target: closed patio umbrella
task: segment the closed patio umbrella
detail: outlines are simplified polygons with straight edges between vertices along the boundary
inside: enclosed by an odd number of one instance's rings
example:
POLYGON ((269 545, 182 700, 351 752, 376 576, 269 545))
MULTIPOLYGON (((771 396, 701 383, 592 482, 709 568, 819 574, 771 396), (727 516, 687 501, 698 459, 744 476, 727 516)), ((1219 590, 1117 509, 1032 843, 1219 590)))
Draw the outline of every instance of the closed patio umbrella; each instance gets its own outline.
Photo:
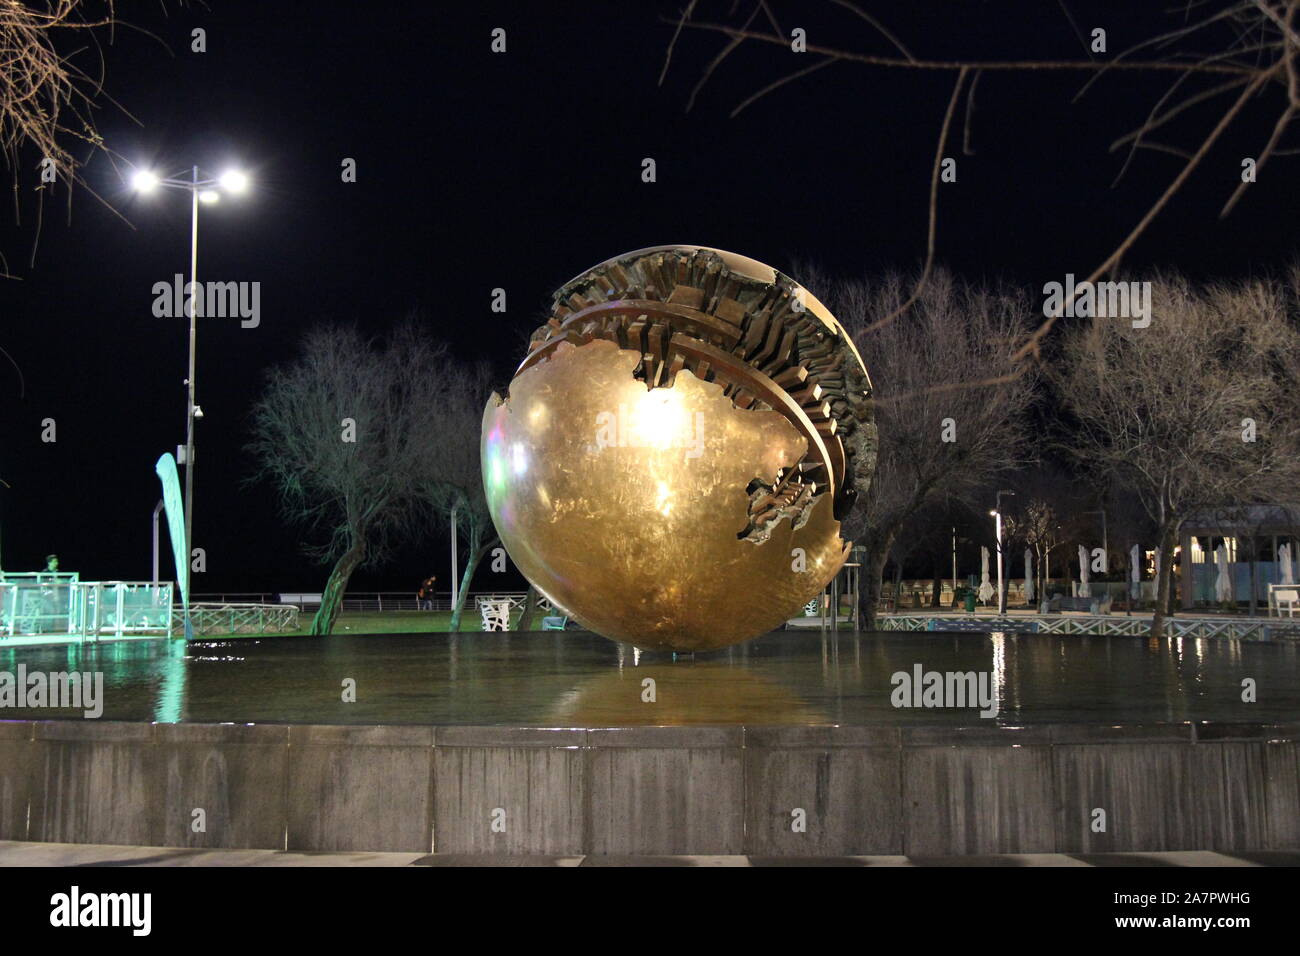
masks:
POLYGON ((1090 597, 1088 555, 1086 548, 1081 545, 1078 548, 1080 575, 1079 596, 1085 598, 1090 597))
POLYGON ((1130 595, 1131 599, 1136 600, 1140 597, 1140 550, 1138 545, 1134 544, 1130 550, 1130 595))
POLYGON ((995 595, 995 589, 990 582, 989 571, 989 552, 987 547, 981 547, 981 582, 978 594, 981 602, 986 603, 995 595))
POLYGON ((1026 548, 1024 554, 1025 559, 1024 586, 1025 599, 1026 603, 1032 607, 1035 595, 1034 588, 1032 553, 1030 549, 1026 548))
POLYGON ((1216 600, 1222 603, 1232 600, 1232 589, 1228 564, 1228 552, 1226 546, 1221 543, 1216 550, 1216 575, 1215 588, 1216 600))

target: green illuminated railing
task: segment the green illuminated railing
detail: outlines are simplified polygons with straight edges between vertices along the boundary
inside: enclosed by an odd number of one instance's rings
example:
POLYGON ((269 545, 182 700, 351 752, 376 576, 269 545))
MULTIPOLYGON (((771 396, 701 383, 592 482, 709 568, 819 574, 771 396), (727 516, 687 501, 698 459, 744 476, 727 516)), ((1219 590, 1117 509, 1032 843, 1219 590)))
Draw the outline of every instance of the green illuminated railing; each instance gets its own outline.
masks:
POLYGON ((174 586, 169 582, 80 582, 76 574, 36 573, 32 574, 6 574, 0 585, 0 641, 33 638, 95 640, 169 636, 171 632, 171 608, 174 586))

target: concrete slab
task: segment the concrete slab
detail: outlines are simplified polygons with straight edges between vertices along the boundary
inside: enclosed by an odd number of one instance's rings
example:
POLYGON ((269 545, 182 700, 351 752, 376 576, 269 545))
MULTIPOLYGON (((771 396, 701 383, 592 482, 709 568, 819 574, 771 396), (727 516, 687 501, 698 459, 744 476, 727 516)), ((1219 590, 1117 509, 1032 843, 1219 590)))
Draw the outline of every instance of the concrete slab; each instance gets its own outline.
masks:
POLYGON ((681 748, 620 746, 591 750, 590 852, 597 855, 740 854, 744 848, 744 778, 742 750, 738 747, 681 748))
MULTIPOLYGON (((1106 743, 1097 745, 1064 745, 1054 748, 1056 789, 1058 796, 1058 850, 1073 854, 1223 849, 1240 839, 1247 846, 1252 825, 1248 810, 1238 801, 1235 817, 1229 815, 1224 760, 1220 745, 1106 743), (1105 811, 1105 831, 1093 829, 1097 809, 1105 811)), ((1258 804, 1262 780, 1243 782, 1258 804)), ((1244 761, 1233 758, 1233 764, 1244 771, 1244 761)))
POLYGON ((901 752, 896 748, 784 748, 750 747, 745 749, 745 851, 760 856, 809 857, 899 853, 903 849, 901 752))
POLYGON ((287 821, 288 727, 272 725, 210 725, 158 724, 155 734, 162 785, 163 807, 161 841, 165 846, 284 850, 287 821))
POLYGON ((1052 748, 1045 746, 1009 746, 935 747, 904 748, 903 755, 904 852, 910 856, 947 856, 955 854, 978 854, 1055 852, 1052 748))
POLYGON ((432 794, 433 728, 400 726, 360 727, 293 725, 289 735, 287 789, 287 849, 303 851, 378 851, 427 853, 433 849, 432 794))
POLYGON ((25 840, 28 835, 28 809, 32 782, 41 772, 36 763, 39 752, 33 742, 34 724, 29 721, 0 721, 0 839, 25 840))
POLYGON ((587 791, 584 750, 567 747, 533 746, 489 747, 465 746, 438 746, 434 751, 434 850, 439 853, 472 854, 498 853, 509 856, 532 854, 567 856, 582 853, 585 848, 584 814, 587 791))
POLYGON ((152 724, 75 721, 42 721, 35 724, 33 768, 40 776, 32 780, 28 837, 42 841, 139 845, 158 845, 161 841, 162 808, 158 758, 152 724))

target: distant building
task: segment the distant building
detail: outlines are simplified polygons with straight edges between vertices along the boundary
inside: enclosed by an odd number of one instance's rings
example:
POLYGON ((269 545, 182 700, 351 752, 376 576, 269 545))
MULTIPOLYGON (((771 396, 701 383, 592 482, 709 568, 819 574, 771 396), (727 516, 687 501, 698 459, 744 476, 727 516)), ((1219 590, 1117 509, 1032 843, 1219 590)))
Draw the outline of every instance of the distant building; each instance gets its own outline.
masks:
POLYGON ((1266 605, 1268 600, 1268 585, 1281 581, 1281 566, 1278 561, 1279 547, 1290 544, 1293 582, 1298 580, 1296 562, 1300 554, 1300 504, 1266 504, 1205 509, 1190 516, 1182 524, 1179 569, 1181 608, 1190 610, 1198 605, 1217 605, 1215 584, 1218 572, 1215 555, 1220 544, 1226 546, 1233 601, 1250 604, 1253 592, 1255 604, 1266 605))

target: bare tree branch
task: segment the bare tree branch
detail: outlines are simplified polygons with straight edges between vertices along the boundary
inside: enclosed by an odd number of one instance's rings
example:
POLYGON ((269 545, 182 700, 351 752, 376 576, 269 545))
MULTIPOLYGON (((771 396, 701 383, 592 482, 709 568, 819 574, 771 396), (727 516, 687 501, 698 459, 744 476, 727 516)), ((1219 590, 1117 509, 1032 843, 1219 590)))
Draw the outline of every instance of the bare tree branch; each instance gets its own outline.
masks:
POLYGON ((927 239, 927 252, 922 271, 912 295, 896 309, 869 327, 867 333, 888 324, 908 310, 920 295, 933 267, 937 221, 937 196, 943 156, 952 119, 968 70, 963 68, 959 73, 942 123, 933 164, 930 188, 927 239))

